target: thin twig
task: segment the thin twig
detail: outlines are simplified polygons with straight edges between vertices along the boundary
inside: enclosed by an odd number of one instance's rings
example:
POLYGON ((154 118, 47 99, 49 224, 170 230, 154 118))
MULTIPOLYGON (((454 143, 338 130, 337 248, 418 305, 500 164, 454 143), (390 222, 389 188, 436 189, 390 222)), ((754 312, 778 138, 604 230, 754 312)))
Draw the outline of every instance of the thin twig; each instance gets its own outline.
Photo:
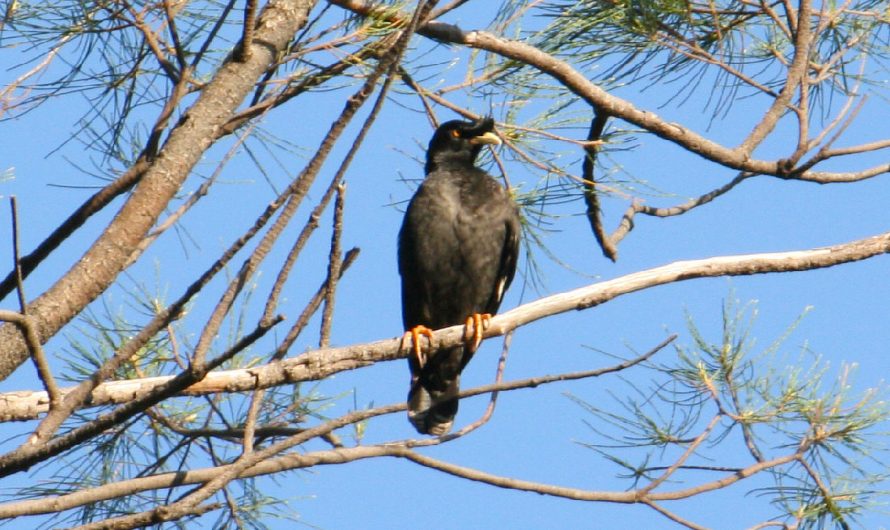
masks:
POLYGON ((20 309, 22 315, 27 315, 27 300, 24 289, 23 278, 20 257, 17 199, 15 195, 9 196, 11 212, 12 241, 13 259, 13 270, 15 278, 16 292, 17 292, 20 309))
POLYGON ((426 115, 429 120, 431 125, 434 129, 439 127, 439 121, 436 117, 435 113, 427 98, 427 91, 417 83, 403 66, 399 66, 399 75, 406 85, 407 85, 416 93, 422 104, 425 110, 426 115))
POLYGON ((243 439, 243 450, 242 454, 247 454, 253 452, 254 448, 254 439, 258 415, 265 395, 265 389, 257 389, 253 394, 244 426, 243 439))
POLYGON ((328 264, 328 269, 324 302, 322 313, 319 347, 323 348, 329 346, 337 284, 340 278, 340 270, 342 266, 341 247, 341 241, 343 226, 343 215, 346 184, 342 182, 337 187, 333 220, 333 227, 328 264))
MULTIPOLYGON (((288 438, 260 451, 262 455, 252 455, 258 464, 244 468, 239 477, 250 477, 279 472, 285 469, 293 469, 329 463, 341 463, 361 458, 381 456, 402 456, 402 451, 413 447, 439 445, 455 437, 436 437, 385 443, 374 446, 362 446, 304 454, 293 453, 271 458, 289 448, 315 438, 324 437, 337 429, 376 417, 405 411, 407 407, 405 401, 376 408, 351 412, 314 427, 299 430, 288 438)), ((0 518, 49 513, 59 509, 68 509, 117 497, 122 490, 135 493, 174 486, 205 483, 232 466, 224 465, 217 467, 154 475, 131 479, 63 495, 46 497, 39 499, 0 504, 0 518)), ((560 374, 491 384, 461 391, 459 399, 488 393, 536 387, 544 384, 586 377, 594 377, 620 371, 645 361, 673 340, 676 336, 672 336, 647 353, 613 366, 571 374, 560 374)), ((195 430, 194 435, 216 435, 195 430)), ((231 435, 237 435, 239 430, 232 430, 231 435)))
POLYGON ((833 518, 835 523, 843 530, 849 530, 849 524, 845 521, 841 511, 835 501, 835 497, 830 490, 825 484, 821 478, 817 470, 810 465, 802 455, 797 460, 814 481, 825 503, 824 505, 833 518))
MULTIPOLYGON (((94 214, 101 210, 117 197, 125 193, 137 183, 149 165, 144 159, 140 159, 123 174, 114 181, 93 195, 82 204, 30 253, 19 260, 22 277, 26 278, 44 259, 81 226, 94 214)), ((16 288, 16 270, 12 270, 0 283, 0 300, 16 288)))
POLYGON ((601 108, 594 107, 594 112, 587 138, 587 143, 584 149, 585 155, 582 165, 582 175, 585 201, 587 205, 586 214, 591 228, 604 256, 615 262, 617 258, 617 247, 614 241, 607 235, 602 222, 602 213, 599 198, 599 194, 596 189, 597 183, 594 175, 595 163, 599 144, 608 121, 609 115, 601 108))
MULTIPOLYGON (((323 301, 327 288, 327 282, 325 280, 304 308, 301 314, 280 344, 273 355, 272 360, 281 360, 309 322, 313 315, 317 312, 323 301)), ((353 248, 348 251, 344 257, 340 269, 341 278, 358 256, 360 252, 358 248, 353 248)))
MULTIPOLYGON (((448 439, 461 437, 477 429, 489 421, 494 412, 500 389, 491 391, 488 405, 481 417, 452 434, 443 436, 448 439)), ((509 332, 505 336, 501 353, 497 366, 495 377, 494 385, 498 386, 502 384, 503 376, 510 347, 512 342, 513 332, 509 332)))
POLYGON ((701 433, 690 443, 682 455, 658 477, 651 482, 639 491, 648 494, 662 484, 671 477, 676 470, 681 468, 688 459, 698 448, 703 442, 707 440, 713 430, 723 417, 722 414, 715 414, 711 420, 701 433))
POLYGON ((731 474, 719 479, 678 490, 644 495, 637 490, 619 492, 565 487, 495 475, 471 468, 448 463, 404 448, 393 450, 393 455, 403 457, 425 467, 438 470, 460 478, 504 488, 575 500, 595 502, 610 502, 632 504, 645 501, 665 501, 687 499, 706 492, 720 490, 767 470, 783 466, 796 460, 798 453, 781 456, 762 463, 753 464, 736 473, 731 474))
POLYGON ((681 517, 666 509, 659 504, 648 499, 644 499, 642 503, 648 506, 667 518, 692 530, 708 530, 708 528, 703 526, 698 525, 681 517))
MULTIPOLYGON (((61 402, 61 394, 48 363, 37 332, 34 321, 29 316, 27 306, 27 298, 25 292, 20 257, 19 229, 17 199, 15 195, 10 195, 13 265, 16 281, 16 289, 20 306, 21 320, 15 323, 20 327, 36 370, 49 398, 49 407, 50 411, 57 409, 61 402)), ((33 437, 37 434, 36 430, 30 442, 34 442, 33 437)))
POLYGON ((638 200, 633 201, 623 214, 622 219, 615 231, 611 234, 610 239, 617 244, 634 228, 634 218, 636 214, 640 214, 662 218, 680 215, 698 207, 709 203, 718 197, 728 192, 742 182, 757 175, 748 173, 741 173, 724 185, 700 196, 693 198, 682 204, 669 207, 654 207, 646 205, 638 200))

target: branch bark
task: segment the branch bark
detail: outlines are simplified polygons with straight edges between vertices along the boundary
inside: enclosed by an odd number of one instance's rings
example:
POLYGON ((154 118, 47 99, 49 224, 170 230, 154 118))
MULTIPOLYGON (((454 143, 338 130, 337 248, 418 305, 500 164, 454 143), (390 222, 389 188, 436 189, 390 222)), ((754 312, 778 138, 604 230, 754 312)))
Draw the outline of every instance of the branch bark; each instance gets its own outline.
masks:
MULTIPOLYGON (((890 231, 878 235, 833 246, 808 250, 728 256, 677 262, 542 298, 493 317, 484 334, 485 338, 501 335, 537 320, 573 310, 581 310, 596 306, 623 295, 666 284, 699 278, 813 270, 867 259, 890 252, 890 231)), ((309 351, 295 358, 254 368, 210 373, 200 382, 187 388, 186 394, 246 391, 292 383, 322 379, 339 372, 359 368, 380 362, 404 358, 407 354, 400 350, 401 337, 367 343, 309 351)), ((129 381, 121 381, 100 385, 93 392, 88 405, 95 406, 130 401, 169 381, 173 377, 158 377, 129 381)), ((47 410, 48 398, 45 392, 9 392, 0 395, 0 422, 31 419, 47 410)), ((434 347, 447 349, 463 342, 463 326, 455 326, 434 332, 434 347)), ((61 389, 62 397, 69 390, 61 389)))
MULTIPOLYGON (((432 21, 418 28, 417 33, 437 41, 459 44, 486 51, 530 66, 550 76, 594 108, 631 123, 706 159, 739 171, 820 183, 854 182, 890 172, 890 163, 881 164, 855 172, 821 172, 789 168, 786 160, 759 160, 751 158, 750 145, 744 143, 734 149, 710 140, 678 123, 667 122, 654 113, 638 108, 630 102, 612 95, 595 84, 568 63, 524 42, 506 39, 484 31, 466 31, 455 25, 432 21)), ((361 15, 383 18, 395 23, 405 16, 363 0, 327 0, 331 3, 361 15)), ((790 73, 788 82, 791 93, 798 84, 794 73, 790 73)), ((801 41, 808 42, 807 35, 801 35, 801 41)))
MULTIPOLYGON (((29 305, 28 312, 34 316, 39 338, 44 342, 54 335, 88 304, 108 288, 128 262, 130 256, 157 220, 196 164, 261 76, 297 30, 306 22, 308 14, 318 0, 276 0, 267 5, 258 22, 249 59, 242 63, 230 60, 220 68, 212 81, 208 83, 195 103, 182 117, 171 133, 157 158, 153 160, 127 201, 102 234, 68 272, 48 290, 29 305)), ((7 324, 0 327, 0 380, 5 379, 27 358, 27 348, 15 326, 7 324)))
MULTIPOLYGON (((162 473, 89 488, 63 495, 47 496, 37 499, 0 504, 0 519, 20 516, 53 513, 123 496, 151 490, 204 483, 224 472, 231 466, 224 465, 214 467, 170 473, 162 473)), ((384 444, 377 446, 344 448, 340 446, 331 451, 316 452, 303 455, 285 455, 265 459, 239 474, 239 479, 274 473, 284 470, 328 464, 338 464, 364 458, 387 455, 380 448, 385 450, 395 444, 384 444)), ((555 382, 591 378, 618 372, 647 361, 676 338, 673 334, 646 353, 612 366, 574 373, 536 377, 503 383, 499 382, 463 391, 459 394, 460 398, 525 388, 534 388, 541 385, 555 382)), ((351 412, 309 429, 302 429, 289 437, 297 442, 305 441, 313 437, 328 437, 335 429, 383 415, 404 411, 407 404, 403 402, 372 409, 351 412)), ((421 440, 404 440, 398 443, 405 447, 413 447, 435 445, 460 437, 466 428, 459 432, 436 438, 428 438, 421 440)), ((192 436, 211 436, 206 429, 195 429, 192 436)), ((224 436, 234 435, 231 431, 224 436)))

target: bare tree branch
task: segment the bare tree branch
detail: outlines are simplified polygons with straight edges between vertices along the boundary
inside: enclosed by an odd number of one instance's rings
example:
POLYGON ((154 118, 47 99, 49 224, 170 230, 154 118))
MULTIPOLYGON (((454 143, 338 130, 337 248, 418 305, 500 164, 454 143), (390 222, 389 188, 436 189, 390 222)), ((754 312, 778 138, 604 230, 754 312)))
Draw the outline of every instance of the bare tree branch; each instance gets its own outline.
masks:
MULTIPOLYGON (((679 261, 603 280, 524 304, 493 318, 483 336, 506 336, 492 383, 458 393, 458 399, 485 394, 489 406, 445 436, 416 438, 407 423, 374 418, 406 410, 403 402, 362 410, 363 387, 356 390, 352 411, 329 414, 344 403, 325 378, 407 356, 399 337, 337 347, 335 309, 354 302, 338 284, 359 250, 341 251, 346 205, 338 188, 387 102, 387 112, 426 115, 435 127, 440 111, 474 119, 481 112, 496 115, 505 150, 488 153, 507 183, 520 183, 529 270, 547 274, 536 253, 552 255, 542 236, 583 198, 588 222, 605 256, 613 259, 639 216, 674 217, 739 191, 741 182, 757 176, 822 183, 855 182, 890 173, 890 141, 858 126, 886 58, 883 8, 864 0, 825 6, 806 0, 744 0, 726 5, 702 0, 668 5, 601 0, 594 2, 487 2, 419 0, 401 4, 378 0, 230 0, 205 5, 163 0, 76 5, 8 2, 3 50, 15 58, 12 88, 0 91, 0 111, 23 114, 43 101, 64 106, 70 93, 83 94, 90 107, 71 135, 52 129, 46 138, 64 142, 51 156, 70 155, 74 143, 87 147, 69 165, 103 180, 107 186, 84 202, 28 256, 20 256, 15 215, 13 219, 13 272, 0 283, 0 298, 17 291, 20 311, 0 310, 0 380, 31 358, 41 380, 23 383, 30 391, 0 393, 0 421, 29 421, 12 428, 19 447, 0 455, 0 477, 46 465, 50 480, 12 484, 18 499, 0 505, 0 519, 39 514, 46 524, 75 521, 85 528, 132 528, 170 523, 188 525, 210 510, 237 527, 258 523, 282 499, 249 477, 378 457, 397 458, 482 484, 577 500, 647 506, 646 515, 698 530, 702 513, 686 500, 720 489, 765 491, 776 517, 753 527, 848 524, 881 494, 883 476, 853 473, 885 466, 867 454, 889 412, 873 388, 856 398, 843 375, 828 385, 823 361, 786 366, 784 335, 764 349, 753 343, 753 308, 724 303, 722 336, 714 340, 689 317, 690 346, 675 344, 676 355, 653 358, 677 337, 672 335, 650 351, 605 367, 503 382, 508 350, 518 328, 544 318, 557 320, 627 295, 691 279, 807 271, 890 254, 890 234, 827 236, 833 247, 679 261), (440 461, 428 449, 468 437, 492 418, 500 392, 620 373, 608 383, 614 403, 571 398, 595 419, 585 423, 597 438, 586 444, 598 462, 619 470, 593 486, 537 482, 440 461), (213 193, 199 209, 246 225, 232 235, 230 222, 192 239, 201 257, 170 255, 161 235, 199 213, 193 206, 237 167, 241 154, 256 168, 274 192, 270 202, 254 195, 229 212, 229 196, 213 193), (678 172, 640 177, 624 157, 641 153, 657 165, 660 148, 679 148, 686 161, 705 163, 720 182, 660 208, 640 190, 676 192, 678 172), (283 321, 294 288, 318 287, 281 333, 267 333, 283 321), (307 244, 336 193, 330 242, 307 244), (160 253, 157 282, 173 285, 173 296, 140 275, 151 248, 160 253), (603 213, 618 202, 624 215, 611 235, 603 213), (664 98, 675 118, 663 118, 649 111, 652 97, 664 98), (673 106, 702 103, 710 121, 673 106), (218 236, 230 242, 208 256, 205 242, 218 236), (473 31, 445 22, 472 13, 473 31), (59 389, 50 368, 76 381, 59 389), (471 9, 496 10, 488 26, 471 9), (25 295, 42 284, 51 287, 32 301, 25 295), (307 337, 310 321, 321 323, 317 337, 307 337), (46 362, 45 347, 64 354, 46 362), (219 158, 216 168, 198 161, 219 158), (92 229, 96 241, 80 241, 92 229)), ((462 325, 435 331, 433 349, 448 349, 464 342, 462 325)), ((0 188, 17 175, 12 166, 0 173, 0 188)))
POLYGON ((617 247, 605 231, 602 221, 602 215, 598 191, 596 189, 597 184, 594 173, 597 151, 599 146, 597 142, 601 141, 608 119, 608 114, 595 107, 588 134, 585 149, 585 156, 582 166, 582 176, 584 187, 584 197, 587 204, 587 217, 592 230, 604 256, 615 262, 617 258, 617 247))
MULTIPOLYGON (((662 285, 698 278, 747 275, 810 270, 863 260, 890 253, 890 232, 837 245, 809 250, 717 257, 698 260, 681 261, 594 284, 574 290, 545 297, 492 317, 491 324, 485 331, 484 338, 499 336, 534 321, 569 311, 587 309, 623 295, 662 285)), ((295 358, 257 368, 231 371, 222 376, 209 373, 201 383, 191 387, 190 392, 244 391, 290 383, 322 379, 337 372, 359 368, 378 362, 404 358, 407 353, 399 350, 401 341, 399 337, 363 344, 310 351, 295 358)), ((46 409, 46 396, 42 393, 0 393, 0 421, 29 419, 46 409)), ((125 382, 115 383, 102 392, 95 392, 90 401, 94 404, 108 403, 163 383, 170 378, 152 378, 145 381, 146 387, 125 382)), ((463 342, 463 326, 454 326, 434 332, 436 348, 450 348, 463 342)), ((71 389, 61 389, 63 395, 71 389)))
POLYGON ((393 451, 393 456, 400 456, 421 465, 458 477, 507 489, 513 489, 574 500, 599 502, 632 503, 677 500, 691 497, 704 492, 719 490, 766 470, 782 466, 796 460, 799 456, 798 452, 774 458, 764 462, 753 464, 737 472, 716 480, 700 484, 689 488, 666 492, 644 492, 637 490, 615 492, 582 489, 545 484, 500 476, 438 460, 415 452, 403 447, 393 451))
MULTIPOLYGON (((503 38, 484 31, 465 31, 458 26, 433 21, 419 28, 417 33, 439 41, 461 44, 490 52, 531 66, 552 77, 591 106, 646 130, 708 160, 738 171, 820 183, 854 182, 890 172, 890 162, 855 172, 832 172, 800 171, 785 160, 759 160, 751 158, 750 146, 742 145, 735 148, 725 147, 677 123, 667 122, 651 112, 639 109, 631 103, 607 92, 589 80, 569 64, 527 43, 503 38)), ((363 0, 328 0, 329 2, 364 16, 388 17, 394 23, 400 16, 390 11, 382 11, 375 5, 363 0)), ((789 73, 788 98, 800 82, 800 72, 789 73)), ((809 45, 809 30, 798 33, 800 43, 809 45)), ((806 53, 801 53, 796 59, 806 64, 806 53)), ((778 119, 780 110, 768 114, 778 119)), ((773 107, 780 108, 785 105, 776 103, 773 107)), ((763 131, 767 132, 772 128, 764 127, 763 131)))
MULTIPOLYGON (((195 103, 171 132, 161 155, 151 163, 122 209, 95 243, 56 284, 31 303, 28 311, 36 318, 41 341, 46 341, 108 287, 122 270, 132 252, 142 240, 218 133, 275 57, 278 50, 284 49, 294 33, 305 22, 315 0, 280 0, 270 2, 261 14, 257 28, 256 41, 262 41, 262 45, 255 44, 250 59, 243 63, 229 62, 219 69, 213 81, 207 84, 195 103)), ((0 379, 4 379, 27 358, 27 350, 14 326, 0 326, 0 379)))
MULTIPOLYGON (((205 483, 227 470, 229 465, 161 474, 132 479, 61 495, 32 500, 12 502, 0 505, 0 519, 28 515, 50 513, 150 490, 205 483)), ((262 459, 256 464, 244 470, 238 477, 246 478, 317 465, 337 464, 360 459, 382 456, 391 456, 390 450, 397 447, 413 447, 439 444, 458 438, 480 422, 476 422, 456 433, 441 437, 382 444, 374 446, 361 446, 302 454, 292 453, 262 459)), ((459 395, 460 399, 488 393, 494 395, 500 392, 531 388, 550 383, 590 378, 618 372, 639 364, 649 359, 669 344, 677 336, 671 336, 646 353, 613 366, 580 372, 536 377, 521 380, 495 383, 463 391, 459 395)), ((352 412, 309 429, 301 429, 284 441, 286 448, 316 437, 323 437, 336 429, 376 417, 406 410, 406 404, 403 402, 387 406, 352 412)), ((499 362, 498 376, 502 373, 499 362)))
POLYGON ((341 241, 343 226, 343 211, 346 187, 344 182, 338 184, 334 210, 333 229, 329 255, 325 299, 323 309, 319 347, 323 348, 329 346, 337 282, 341 276, 340 270, 342 266, 341 247, 341 241))

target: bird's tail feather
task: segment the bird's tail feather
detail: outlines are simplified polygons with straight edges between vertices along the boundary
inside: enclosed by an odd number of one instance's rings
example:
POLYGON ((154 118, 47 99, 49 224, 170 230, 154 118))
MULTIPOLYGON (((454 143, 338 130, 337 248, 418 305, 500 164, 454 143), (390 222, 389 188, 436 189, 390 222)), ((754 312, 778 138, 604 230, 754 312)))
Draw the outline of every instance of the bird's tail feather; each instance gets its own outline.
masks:
MULTIPOLYGON (((440 436, 449 432, 453 424, 458 408, 458 400, 454 398, 445 398, 441 396, 435 396, 436 392, 431 392, 420 384, 414 384, 409 392, 408 405, 408 419, 420 433, 440 436)), ((454 394, 457 394, 457 382, 455 382, 455 390, 454 394)))
MULTIPOLYGON (((408 419, 420 433, 441 436, 450 431, 457 413, 459 400, 455 397, 459 394, 460 370, 450 370, 440 364, 438 368, 445 368, 444 372, 428 365, 419 376, 412 377, 411 385, 408 396, 408 419)), ((446 354, 444 358, 459 358, 462 354, 462 348, 458 348, 453 352, 440 352, 439 355, 446 354)))

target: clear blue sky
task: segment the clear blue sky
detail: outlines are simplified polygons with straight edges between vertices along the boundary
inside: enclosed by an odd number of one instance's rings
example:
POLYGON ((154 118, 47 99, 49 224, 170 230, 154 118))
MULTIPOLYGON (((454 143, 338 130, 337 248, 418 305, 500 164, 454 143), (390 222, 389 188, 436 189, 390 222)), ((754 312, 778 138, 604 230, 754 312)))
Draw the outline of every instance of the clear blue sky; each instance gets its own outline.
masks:
MULTIPOLYGON (((726 299, 756 300, 755 354, 770 345, 808 307, 812 308, 774 360, 777 367, 807 363, 817 356, 829 365, 825 383, 830 385, 843 364, 855 363, 854 391, 882 385, 890 369, 888 257, 804 273, 689 281, 628 295, 591 310, 562 315, 521 328, 515 336, 505 376, 510 379, 603 367, 616 362, 601 352, 624 357, 648 350, 675 331, 680 345, 692 345, 686 325, 687 313, 712 343, 721 340, 721 310, 726 299)), ((557 207, 545 243, 569 268, 535 253, 544 271, 544 285, 537 291, 519 274, 502 308, 510 309, 525 301, 672 262, 722 255, 804 249, 835 244, 889 230, 887 175, 857 184, 821 186, 762 177, 745 182, 729 194, 686 215, 668 219, 638 218, 635 230, 620 244, 617 264, 603 258, 589 230, 580 200, 557 207)), ((292 499, 290 506, 308 526, 329 529, 376 528, 670 528, 668 521, 647 507, 576 502, 499 489, 448 476, 404 461, 381 459, 293 472, 262 483, 292 499)), ((389 102, 348 174, 344 247, 361 246, 361 256, 340 285, 332 342, 338 346, 397 336, 401 331, 395 244, 402 208, 414 188, 400 180, 421 178, 423 150, 432 132, 413 95, 400 93, 389 102)), ((492 422, 465 438, 422 452, 443 460, 507 476, 593 490, 624 490, 633 484, 614 478, 624 471, 581 444, 602 441, 585 423, 594 419, 565 394, 620 412, 613 396, 638 398, 651 392, 651 372, 640 368, 615 376, 501 394, 492 422)), ((75 96, 50 102, 19 119, 3 122, 0 170, 14 166, 14 179, 0 183, 0 196, 18 195, 24 249, 29 250, 81 202, 99 182, 80 171, 103 163, 76 140, 61 145, 72 133, 89 103, 75 96)), ((142 285, 171 299, 251 222, 252 218, 276 194, 243 153, 225 168, 221 181, 183 223, 187 239, 169 231, 121 281, 124 286, 142 285)), ((667 207, 718 186, 735 176, 650 136, 638 134, 634 151, 615 153, 611 162, 672 196, 649 196, 649 203, 667 207)), ((681 106, 658 107, 677 89, 674 85, 638 92, 642 85, 620 89, 617 94, 666 118, 732 145, 741 140, 766 107, 762 99, 744 101, 709 129, 704 90, 681 106)), ((402 361, 337 375, 316 388, 320 394, 345 396, 324 412, 331 417, 360 406, 401 401, 407 392, 408 370, 402 361)), ((684 517, 712 528, 746 528, 774 514, 761 496, 743 496, 751 488, 744 484, 667 507, 684 517)), ((341 107, 345 90, 300 99, 270 115, 264 125, 311 151, 341 107)), ((298 266, 305 267, 288 292, 280 310, 292 321, 324 275, 328 238, 327 227, 318 233, 298 266)), ((98 216, 28 280, 27 291, 33 298, 53 282, 106 225, 110 214, 98 216)), ((840 145, 890 138, 886 90, 882 97, 872 97, 840 145)), ((492 381, 501 340, 490 340, 483 347, 466 370, 461 386, 467 388, 492 381)), ((401 413, 369 423, 365 443, 415 436, 401 413)), ((489 100, 456 93, 453 100, 480 113, 502 114, 503 96, 495 93, 489 100)), ((305 163, 299 157, 283 158, 283 168, 270 164, 270 179, 279 190, 305 163)), ((23 365, 0 391, 39 388, 30 365, 23 365)), ((738 438, 730 435, 716 465, 746 465, 738 438)), ((197 303, 186 321, 196 330, 221 285, 218 281, 197 303)), ((487 402, 482 397, 462 401, 457 426, 475 421, 487 402)), ((419 47, 444 60, 467 57, 466 50, 437 46, 418 38, 419 47)), ((527 192, 536 183, 518 162, 506 162, 511 181, 527 192)), ((774 156, 795 141, 786 125, 759 157, 774 156)), ((467 29, 484 27, 488 17, 459 10, 450 19, 467 29)), ((606 202, 606 226, 613 228, 626 204, 614 199, 606 202)), ((865 529, 885 525, 886 511, 879 509, 860 521, 865 529)), ((887 161, 887 151, 859 158, 851 170, 887 161)), ((104 298, 109 307, 132 311, 119 289, 104 298)), ((225 149, 210 152, 197 171, 208 176, 225 149)), ((564 145, 566 167, 580 174, 580 155, 564 145)), ((441 72, 451 82, 463 78, 465 61, 441 72)), ((3 205, 0 242, 8 241, 8 206, 3 205)), ((306 217, 323 188, 316 186, 297 222, 306 217)), ((276 272, 270 264, 258 281, 260 294, 276 272)), ((335 154, 318 179, 323 186, 339 160, 335 154)), ((655 359, 671 365, 677 354, 668 348, 655 359)), ((51 354, 65 355, 62 337, 50 343, 51 354)), ((11 262, 9 244, 0 244, 0 264, 11 262)), ((20 432, 21 425, 3 425, 4 438, 20 432)), ((309 333, 290 355, 313 346, 309 333)), ((31 528, 32 521, 13 521, 9 528, 31 528)), ((582 138, 583 125, 562 134, 582 138)), ((254 143, 255 152, 267 163, 272 159, 254 143)), ((438 109, 440 120, 454 118, 448 110, 438 109)), ((289 528, 290 523, 270 521, 271 528, 289 528)), ((201 183, 193 177, 188 192, 201 183)))

